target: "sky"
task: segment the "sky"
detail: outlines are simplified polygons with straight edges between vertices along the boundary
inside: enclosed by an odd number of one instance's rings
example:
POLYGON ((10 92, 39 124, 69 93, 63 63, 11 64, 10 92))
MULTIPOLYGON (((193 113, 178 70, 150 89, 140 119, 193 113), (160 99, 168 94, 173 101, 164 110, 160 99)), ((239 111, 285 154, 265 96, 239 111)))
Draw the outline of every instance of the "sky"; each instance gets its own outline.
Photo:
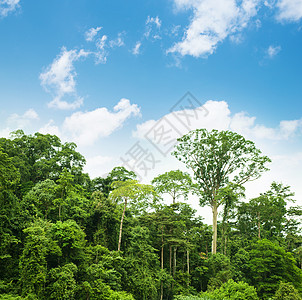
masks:
MULTIPOLYGON (((37 132, 55 134, 64 142, 75 142, 87 161, 85 169, 92 177, 105 176, 113 167, 122 165, 136 172, 142 182, 147 183, 160 173, 179 168, 186 171, 186 167, 170 155, 177 138, 191 130, 202 128, 234 131, 253 141, 260 150, 271 158, 270 170, 259 179, 246 185, 247 198, 255 197, 269 189, 270 184, 275 181, 291 186, 298 204, 302 205, 302 144, 301 140, 302 126, 302 0, 140 0, 85 0, 46 0, 42 1, 26 0, 0 0, 0 137, 9 137, 10 132, 21 128, 27 135, 37 132)), ((191 198, 191 203, 198 208, 198 200, 191 198)))

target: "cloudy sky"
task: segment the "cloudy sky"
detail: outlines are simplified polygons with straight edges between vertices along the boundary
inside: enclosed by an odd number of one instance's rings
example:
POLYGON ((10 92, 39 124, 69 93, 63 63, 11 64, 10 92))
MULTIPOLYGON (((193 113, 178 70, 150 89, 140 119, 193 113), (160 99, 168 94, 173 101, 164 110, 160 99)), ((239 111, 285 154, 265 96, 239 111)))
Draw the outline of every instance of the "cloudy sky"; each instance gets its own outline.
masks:
POLYGON ((301 141, 302 125, 302 21, 302 0, 145 0, 88 1, 70 0, 0 0, 0 104, 0 135, 7 138, 12 130, 22 129, 28 134, 36 132, 56 134, 64 141, 76 141, 79 150, 87 159, 86 171, 93 177, 104 175, 115 166, 122 165, 135 170, 143 181, 147 182, 157 174, 176 168, 184 168, 169 153, 178 137, 192 129, 203 128, 235 131, 254 141, 259 148, 273 160, 270 171, 257 181, 246 186, 249 198, 267 190, 273 180, 289 185, 296 194, 296 198, 302 205, 302 145, 301 141))

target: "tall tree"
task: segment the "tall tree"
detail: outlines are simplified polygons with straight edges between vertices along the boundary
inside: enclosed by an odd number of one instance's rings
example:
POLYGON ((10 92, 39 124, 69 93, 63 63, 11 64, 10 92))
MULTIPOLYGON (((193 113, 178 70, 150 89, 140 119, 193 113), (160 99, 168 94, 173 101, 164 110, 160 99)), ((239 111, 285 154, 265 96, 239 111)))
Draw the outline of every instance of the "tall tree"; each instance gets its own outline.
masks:
POLYGON ((217 222, 218 208, 223 201, 223 198, 219 197, 219 190, 231 182, 241 185, 248 181, 254 180, 260 177, 261 173, 269 169, 265 166, 271 160, 266 156, 262 156, 260 150, 256 148, 254 143, 246 139, 242 136, 234 132, 213 130, 209 132, 205 129, 197 129, 189 133, 178 139, 178 143, 175 150, 172 154, 194 172, 194 177, 198 184, 200 189, 200 206, 208 205, 212 208, 213 220, 213 230, 212 253, 215 254, 217 246, 217 222))
POLYGON ((100 177, 98 177, 92 180, 93 191, 101 191, 107 198, 112 189, 113 189, 112 184, 113 182, 118 181, 135 180, 137 176, 134 171, 130 171, 123 167, 114 167, 111 172, 110 172, 106 178, 100 177))
POLYGON ((174 170, 167 172, 156 177, 152 180, 152 183, 159 194, 167 193, 172 197, 173 203, 174 204, 178 198, 182 197, 186 200, 187 200, 189 192, 192 187, 192 180, 189 174, 188 173, 178 170, 172 171, 174 170))
POLYGON ((113 190, 109 196, 112 200, 121 200, 124 205, 120 223, 119 239, 118 244, 118 251, 120 251, 121 247, 122 231, 123 223, 127 206, 130 200, 134 203, 136 207, 135 209, 137 212, 147 207, 150 203, 150 201, 153 201, 155 195, 153 187, 150 185, 139 184, 137 180, 128 180, 124 181, 119 181, 113 182, 112 186, 113 190))

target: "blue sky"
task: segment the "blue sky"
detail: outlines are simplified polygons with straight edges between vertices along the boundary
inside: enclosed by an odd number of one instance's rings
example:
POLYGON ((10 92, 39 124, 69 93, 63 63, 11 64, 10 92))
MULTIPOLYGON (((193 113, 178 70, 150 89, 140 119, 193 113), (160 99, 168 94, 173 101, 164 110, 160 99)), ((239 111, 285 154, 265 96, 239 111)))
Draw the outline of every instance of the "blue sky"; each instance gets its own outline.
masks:
MULTIPOLYGON (((24 0, 0 0, 0 94, 1 112, 0 135, 7 137, 10 131, 20 128, 27 133, 39 132, 58 134, 63 141, 76 141, 81 152, 87 157, 87 170, 93 176, 103 175, 120 162, 120 158, 138 141, 156 151, 145 139, 144 135, 156 122, 169 117, 170 108, 189 90, 209 112, 209 118, 195 120, 189 129, 202 127, 234 130, 255 141, 262 151, 273 158, 271 172, 250 189, 259 192, 273 180, 281 181, 292 186, 298 199, 302 198, 302 190, 300 186, 302 161, 301 139, 302 117, 302 55, 302 0, 206 0, 110 1, 46 0, 42 1, 24 0)), ((145 176, 147 181, 154 175, 179 166, 167 155, 145 176)))

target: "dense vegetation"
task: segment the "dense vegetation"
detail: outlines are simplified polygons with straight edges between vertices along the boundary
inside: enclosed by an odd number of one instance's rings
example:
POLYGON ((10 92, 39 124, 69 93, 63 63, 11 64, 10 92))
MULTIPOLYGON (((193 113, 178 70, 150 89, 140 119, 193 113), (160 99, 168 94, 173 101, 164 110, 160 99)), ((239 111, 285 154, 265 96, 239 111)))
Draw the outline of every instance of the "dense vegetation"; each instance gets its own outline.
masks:
POLYGON ((10 139, 0 138, 0 299, 87 299, 118 300, 171 299, 188 300, 209 299, 301 299, 302 287, 302 238, 300 234, 300 219, 302 208, 293 206, 290 187, 273 182, 270 189, 255 199, 245 200, 243 183, 257 178, 266 170, 269 161, 253 144, 235 133, 199 130, 181 138, 174 154, 195 172, 192 179, 189 174, 178 170, 165 173, 155 178, 149 186, 137 182, 135 173, 122 167, 115 167, 106 178, 91 178, 83 172, 85 158, 77 152, 75 143, 62 143, 57 136, 40 134, 26 135, 21 131, 14 132, 10 139), (213 226, 206 225, 186 201, 193 193, 199 196, 201 205, 210 205, 213 212, 213 226), (162 198, 163 194, 171 195, 172 204, 166 205, 162 198), (222 214, 217 218, 218 206, 222 214))

